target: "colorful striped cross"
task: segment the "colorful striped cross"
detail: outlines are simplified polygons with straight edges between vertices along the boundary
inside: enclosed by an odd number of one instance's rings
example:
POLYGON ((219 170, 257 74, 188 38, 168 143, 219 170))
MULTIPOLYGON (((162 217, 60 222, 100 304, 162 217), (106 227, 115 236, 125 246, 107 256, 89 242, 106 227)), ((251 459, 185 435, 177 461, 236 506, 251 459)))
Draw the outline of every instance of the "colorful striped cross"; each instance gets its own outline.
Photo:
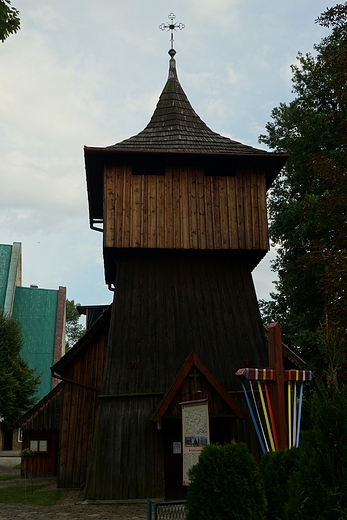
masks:
POLYGON ((281 327, 277 322, 269 325, 268 330, 269 362, 270 368, 266 369, 248 368, 241 368, 235 373, 240 379, 253 424, 263 452, 294 447, 298 447, 299 443, 303 395, 303 386, 305 381, 312 381, 313 375, 312 371, 306 370, 284 370, 283 365, 281 327), (261 411, 256 398, 252 381, 256 382, 261 404, 261 411), (253 404, 252 405, 246 388, 245 382, 249 383, 253 404), (285 387, 287 387, 287 399, 285 395, 285 387), (299 385, 299 391, 296 390, 299 385))

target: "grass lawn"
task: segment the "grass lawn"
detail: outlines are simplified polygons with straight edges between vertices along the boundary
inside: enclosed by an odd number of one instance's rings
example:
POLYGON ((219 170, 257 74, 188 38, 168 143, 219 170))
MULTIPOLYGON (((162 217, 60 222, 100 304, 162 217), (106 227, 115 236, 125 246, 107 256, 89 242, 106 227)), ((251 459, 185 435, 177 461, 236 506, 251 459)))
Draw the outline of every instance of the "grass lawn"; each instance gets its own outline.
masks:
POLYGON ((58 490, 38 491, 46 486, 44 484, 38 485, 32 485, 28 483, 26 491, 25 486, 17 487, 9 487, 0 489, 0 503, 30 504, 33 505, 55 505, 58 501, 66 492, 65 490, 58 490))
POLYGON ((17 478, 19 477, 19 473, 18 475, 1 475, 0 477, 0 481, 5 481, 17 478))

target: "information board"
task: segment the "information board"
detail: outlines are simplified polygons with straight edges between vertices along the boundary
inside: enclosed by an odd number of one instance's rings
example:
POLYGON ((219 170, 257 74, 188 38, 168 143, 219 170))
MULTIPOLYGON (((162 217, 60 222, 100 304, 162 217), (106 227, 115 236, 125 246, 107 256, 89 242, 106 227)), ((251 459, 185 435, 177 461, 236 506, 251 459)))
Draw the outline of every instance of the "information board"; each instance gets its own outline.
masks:
POLYGON ((188 485, 189 483, 188 472, 191 467, 196 464, 202 450, 205 445, 209 444, 209 425, 208 404, 207 400, 202 400, 193 402, 181 403, 182 409, 183 449, 183 485, 188 485))

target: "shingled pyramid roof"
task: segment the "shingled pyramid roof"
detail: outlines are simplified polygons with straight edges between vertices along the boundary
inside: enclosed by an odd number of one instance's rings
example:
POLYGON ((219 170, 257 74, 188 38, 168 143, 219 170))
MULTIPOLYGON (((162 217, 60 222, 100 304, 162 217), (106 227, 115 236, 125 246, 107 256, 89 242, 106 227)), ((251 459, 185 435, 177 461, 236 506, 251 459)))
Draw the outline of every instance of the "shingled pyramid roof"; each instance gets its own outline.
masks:
POLYGON ((136 171, 156 173, 157 165, 161 175, 168 165, 190 165, 204 168, 205 175, 230 175, 239 170, 260 170, 265 172, 267 190, 288 158, 288 154, 274 153, 252 147, 230 139, 212 131, 200 118, 193 109, 179 82, 176 70, 175 51, 171 48, 168 79, 159 99, 157 106, 149 123, 139 134, 111 146, 103 147, 84 147, 89 207, 91 226, 103 219, 103 185, 104 165, 108 163, 131 165, 133 174, 136 171))
POLYGON ((201 120, 192 107, 178 80, 176 69, 176 63, 174 58, 175 52, 172 48, 169 52, 171 57, 170 62, 168 79, 160 97, 157 106, 149 123, 139 134, 107 148, 117 150, 142 151, 221 154, 267 154, 268 152, 245 145, 214 132, 201 120))

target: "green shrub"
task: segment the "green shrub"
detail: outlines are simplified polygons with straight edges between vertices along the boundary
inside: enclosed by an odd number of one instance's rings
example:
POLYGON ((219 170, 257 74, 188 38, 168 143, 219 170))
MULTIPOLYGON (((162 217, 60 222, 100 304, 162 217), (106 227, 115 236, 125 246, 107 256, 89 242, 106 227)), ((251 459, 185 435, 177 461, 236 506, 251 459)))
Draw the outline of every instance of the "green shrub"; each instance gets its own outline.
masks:
POLYGON ((312 429, 304 434, 299 451, 299 471, 293 475, 290 485, 290 495, 285 518, 289 520, 302 520, 317 519, 338 520, 347 519, 347 386, 343 385, 339 388, 338 386, 325 387, 323 384, 319 384, 315 395, 312 399, 311 418, 312 429))
POLYGON ((241 443, 233 443, 222 446, 218 445, 207 445, 201 452, 198 463, 192 467, 189 473, 191 482, 188 488, 187 497, 188 520, 265 520, 266 503, 260 474, 253 456, 249 452, 245 444, 241 443))
POLYGON ((260 461, 260 468, 264 483, 264 488, 268 511, 267 514, 267 520, 278 520, 284 517, 285 506, 289 498, 289 482, 292 474, 298 470, 299 458, 298 448, 293 448, 289 450, 271 452, 265 453, 260 461))

